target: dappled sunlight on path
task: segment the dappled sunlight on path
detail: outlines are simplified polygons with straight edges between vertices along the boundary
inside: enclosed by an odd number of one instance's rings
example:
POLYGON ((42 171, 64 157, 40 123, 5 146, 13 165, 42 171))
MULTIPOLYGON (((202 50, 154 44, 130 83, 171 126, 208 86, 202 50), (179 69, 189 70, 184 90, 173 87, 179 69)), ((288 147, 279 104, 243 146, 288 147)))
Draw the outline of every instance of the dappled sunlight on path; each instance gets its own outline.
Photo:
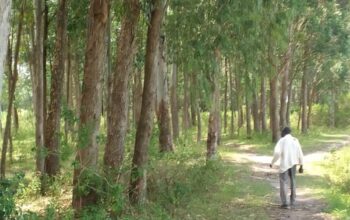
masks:
POLYGON ((268 210, 267 211, 271 219, 311 220, 324 220, 333 219, 330 215, 324 212, 327 206, 327 205, 317 193, 314 189, 308 188, 302 184, 298 184, 299 179, 303 177, 305 179, 312 179, 312 181, 324 181, 318 172, 311 173, 312 163, 323 161, 326 158, 330 151, 333 151, 346 145, 350 144, 350 136, 343 135, 339 140, 339 136, 329 137, 329 140, 322 140, 318 144, 322 150, 305 154, 304 159, 304 165, 306 172, 303 174, 297 174, 297 196, 296 205, 289 209, 280 209, 278 169, 276 165, 272 170, 269 166, 272 156, 261 155, 253 153, 251 149, 247 153, 245 145, 240 146, 234 145, 235 152, 225 153, 222 158, 228 162, 249 164, 252 171, 251 178, 257 181, 268 181, 273 188, 275 193, 268 196, 267 205, 268 210))

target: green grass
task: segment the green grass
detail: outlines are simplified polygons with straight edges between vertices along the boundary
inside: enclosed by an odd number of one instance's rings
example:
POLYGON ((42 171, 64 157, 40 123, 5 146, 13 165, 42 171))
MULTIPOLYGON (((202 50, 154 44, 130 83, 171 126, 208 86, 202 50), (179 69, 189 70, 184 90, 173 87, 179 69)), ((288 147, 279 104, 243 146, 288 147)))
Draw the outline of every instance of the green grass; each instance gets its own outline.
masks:
MULTIPOLYGON (((120 203, 109 204, 104 201, 91 212, 87 213, 83 219, 103 219, 108 217, 107 211, 114 205, 122 206, 121 219, 262 219, 268 219, 267 206, 275 191, 267 182, 253 180, 250 164, 233 162, 219 158, 207 164, 205 160, 206 142, 207 114, 203 114, 203 120, 202 143, 196 143, 196 129, 190 129, 177 140, 175 154, 158 154, 158 132, 156 128, 150 144, 149 157, 150 161, 148 171, 148 201, 143 207, 133 207, 128 203, 127 194, 127 188, 129 181, 129 173, 135 132, 132 128, 127 137, 127 143, 124 167, 125 172, 121 179, 120 191, 117 198, 120 203)), ((34 128, 31 117, 22 117, 19 131, 14 137, 14 162, 8 166, 8 176, 12 176, 18 172, 24 172, 26 176, 16 197, 17 206, 29 206, 33 216, 54 216, 64 219, 71 219, 73 210, 70 208, 72 184, 72 162, 74 158, 75 142, 71 140, 62 146, 65 153, 62 162, 62 175, 58 177, 57 182, 51 186, 48 195, 44 197, 39 195, 38 179, 34 174, 35 167, 34 128)), ((347 194, 328 185, 329 179, 324 173, 328 172, 324 166, 315 164, 313 168, 324 176, 312 176, 306 167, 306 175, 298 177, 298 184, 306 186, 319 196, 327 199, 329 203, 329 212, 337 216, 346 216, 349 209, 350 200, 347 194)), ((273 147, 270 134, 254 134, 251 139, 246 139, 243 127, 240 136, 231 137, 227 134, 223 134, 222 144, 219 148, 219 155, 223 156, 237 154, 241 151, 258 153, 264 155, 272 155, 273 147)), ((343 140, 350 129, 343 130, 319 128, 315 128, 306 135, 302 135, 294 128, 293 134, 299 138, 305 153, 316 151, 324 147, 330 140, 335 141, 343 140)), ((102 149, 100 155, 100 162, 103 155, 102 149)), ((337 171, 339 176, 343 175, 341 171, 337 171)))
POLYGON ((328 211, 334 215, 342 219, 349 218, 350 216, 350 178, 349 174, 350 170, 350 145, 341 149, 330 154, 326 162, 324 163, 317 164, 323 171, 329 187, 325 189, 325 196, 329 202, 329 206, 328 211))

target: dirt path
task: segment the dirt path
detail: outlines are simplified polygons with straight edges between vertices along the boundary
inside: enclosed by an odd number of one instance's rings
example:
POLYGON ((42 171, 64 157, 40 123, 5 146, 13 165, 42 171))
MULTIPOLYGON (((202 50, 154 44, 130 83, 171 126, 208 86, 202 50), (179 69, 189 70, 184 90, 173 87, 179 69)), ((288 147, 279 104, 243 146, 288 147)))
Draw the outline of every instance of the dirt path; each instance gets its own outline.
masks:
MULTIPOLYGON (((267 211, 271 219, 276 219, 281 220, 285 219, 294 220, 328 220, 333 219, 329 214, 325 213, 326 203, 314 193, 311 189, 300 186, 298 186, 298 173, 297 176, 297 192, 296 205, 289 209, 280 209, 278 170, 269 168, 269 164, 272 158, 271 156, 258 155, 254 153, 241 151, 239 146, 239 153, 235 154, 234 158, 229 159, 241 163, 246 163, 251 164, 252 171, 252 178, 258 181, 268 181, 275 190, 275 195, 271 198, 267 198, 269 202, 267 211)), ((350 136, 345 136, 343 139, 331 140, 326 143, 321 143, 319 149, 323 149, 321 150, 304 155, 304 167, 307 168, 310 163, 316 162, 324 160, 328 153, 332 150, 337 149, 343 146, 350 144, 350 136)), ((301 174, 305 176, 309 174, 301 174)))

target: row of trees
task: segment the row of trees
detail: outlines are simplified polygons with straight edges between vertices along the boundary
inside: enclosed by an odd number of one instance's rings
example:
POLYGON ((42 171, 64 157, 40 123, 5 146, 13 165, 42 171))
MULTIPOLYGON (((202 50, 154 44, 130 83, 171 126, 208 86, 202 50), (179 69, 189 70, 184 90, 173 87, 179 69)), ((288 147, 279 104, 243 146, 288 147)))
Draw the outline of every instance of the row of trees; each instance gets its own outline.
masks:
MULTIPOLYGON (((145 198, 147 177, 146 172, 149 144, 156 115, 159 132, 159 152, 172 152, 174 147, 173 141, 192 127, 197 126, 197 141, 202 141, 202 115, 208 112, 207 160, 215 157, 222 133, 238 136, 244 126, 248 139, 255 133, 271 131, 273 141, 278 140, 280 128, 291 124, 290 116, 292 111, 299 114, 298 126, 304 134, 311 126, 312 107, 315 102, 327 105, 329 110, 329 126, 336 126, 337 97, 348 90, 348 17, 349 3, 340 0, 318 1, 291 0, 287 1, 239 1, 221 0, 213 1, 191 0, 174 1, 156 0, 127 0, 123 1, 93 0, 82 2, 63 0, 52 1, 42 0, 13 0, 9 40, 0 40, 1 56, 8 44, 7 59, 8 100, 1 159, 1 176, 5 178, 7 149, 11 141, 11 123, 17 114, 16 97, 16 82, 20 76, 18 68, 25 66, 30 71, 35 116, 36 171, 42 176, 42 192, 45 193, 48 181, 60 173, 60 142, 63 136, 76 141, 77 151, 74 165, 73 190, 73 206, 78 212, 84 207, 97 203, 98 199, 94 177, 101 172, 111 183, 120 181, 127 134, 135 126, 136 132, 129 187, 129 195, 131 203, 141 203, 145 198), (102 113, 107 122, 102 170, 98 168, 101 143, 100 126, 102 113), (67 135, 61 135, 61 122, 67 135), (67 117, 71 112, 74 117, 67 117)), ((7 22, 0 20, 1 30, 7 22)))

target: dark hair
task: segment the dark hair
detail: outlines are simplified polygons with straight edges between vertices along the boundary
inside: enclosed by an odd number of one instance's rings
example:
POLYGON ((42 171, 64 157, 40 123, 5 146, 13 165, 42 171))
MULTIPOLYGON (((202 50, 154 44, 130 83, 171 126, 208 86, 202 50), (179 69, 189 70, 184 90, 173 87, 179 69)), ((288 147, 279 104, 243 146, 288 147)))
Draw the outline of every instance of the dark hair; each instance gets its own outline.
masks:
POLYGON ((281 132, 281 136, 284 137, 286 135, 291 133, 291 129, 288 127, 287 127, 283 128, 283 130, 281 132))

